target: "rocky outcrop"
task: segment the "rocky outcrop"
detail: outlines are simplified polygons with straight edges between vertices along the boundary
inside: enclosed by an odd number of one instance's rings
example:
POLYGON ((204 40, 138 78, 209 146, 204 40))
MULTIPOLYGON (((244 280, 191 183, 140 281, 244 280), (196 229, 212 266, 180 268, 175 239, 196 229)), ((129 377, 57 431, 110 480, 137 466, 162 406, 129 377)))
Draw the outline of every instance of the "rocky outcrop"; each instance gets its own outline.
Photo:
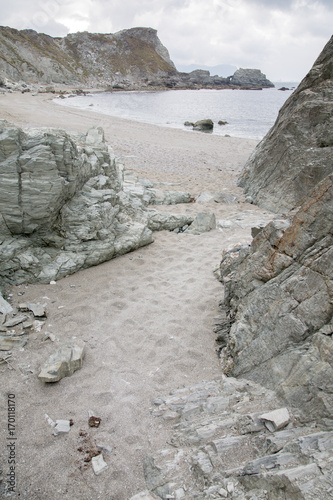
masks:
POLYGON ((241 68, 236 70, 233 76, 229 77, 231 83, 235 85, 253 87, 255 88, 260 87, 265 88, 274 87, 274 84, 267 79, 265 74, 264 74, 258 69, 247 69, 241 68))
POLYGON ((176 72, 175 66, 170 59, 167 49, 162 45, 157 35, 157 31, 150 28, 134 28, 118 32, 114 34, 95 34, 86 32, 70 34, 63 38, 53 38, 47 35, 30 30, 19 31, 8 27, 0 27, 0 76, 15 81, 21 80, 30 83, 55 83, 95 87, 140 85, 147 84, 151 79, 158 80, 176 72))
POLYGON ((273 221, 257 234, 250 247, 239 247, 223 256, 220 273, 224 278, 226 319, 219 332, 222 364, 224 372, 236 376, 243 376, 273 389, 291 405, 300 409, 304 421, 331 418, 333 407, 331 395, 333 391, 333 339, 332 307, 333 299, 333 173, 321 182, 291 219, 273 221))
POLYGON ((124 181, 124 167, 104 140, 104 134, 101 128, 90 129, 86 134, 67 134, 64 130, 50 129, 32 129, 27 132, 2 120, 0 124, 0 173, 2 181, 0 188, 0 290, 8 285, 26 282, 50 282, 84 268, 89 267, 153 242, 152 230, 173 229, 192 223, 193 218, 164 214, 159 218, 147 209, 148 204, 154 202, 169 203, 190 202, 191 194, 156 190, 150 182, 146 182, 151 188, 124 181))
POLYGON ((333 171, 333 36, 325 47, 309 72, 281 109, 275 124, 265 137, 259 144, 245 165, 239 179, 239 185, 243 187, 249 199, 259 205, 275 212, 279 212, 290 209, 298 205, 317 183, 333 171))
POLYGON ((300 424, 298 416, 285 406, 275 393, 247 380, 240 380, 223 376, 221 380, 203 381, 193 386, 186 386, 154 399, 151 413, 161 421, 161 426, 166 425, 172 429, 172 437, 163 449, 145 458, 143 466, 148 489, 130 499, 197 499, 231 498, 241 500, 253 499, 326 500, 333 490, 331 452, 333 444, 333 431, 318 425, 305 426, 300 424))
MULTIPOLYGON (((151 28, 133 28, 109 34, 91 33, 85 32, 70 34, 63 38, 56 38, 28 29, 20 31, 7 27, 0 27, 0 86, 11 89, 20 88, 22 92, 29 91, 32 84, 60 84, 90 87, 98 87, 110 90, 148 88, 248 88, 248 83, 243 84, 240 78, 232 82, 229 77, 211 76, 209 72, 200 69, 187 73, 178 72, 170 58, 168 51, 162 44, 157 35, 157 31, 151 28), (19 88, 12 82, 20 82, 19 88)), ((274 86, 257 70, 245 70, 252 73, 251 85, 255 87, 262 86, 274 86)))

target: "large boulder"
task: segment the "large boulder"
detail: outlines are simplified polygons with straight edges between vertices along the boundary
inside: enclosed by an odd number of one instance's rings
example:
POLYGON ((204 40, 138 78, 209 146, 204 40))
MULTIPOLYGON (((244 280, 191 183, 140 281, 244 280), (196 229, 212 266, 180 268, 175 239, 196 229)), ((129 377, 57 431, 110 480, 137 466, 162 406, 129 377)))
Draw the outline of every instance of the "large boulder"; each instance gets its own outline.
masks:
POLYGON ((230 82, 234 85, 254 87, 274 87, 274 84, 266 78, 266 75, 262 73, 259 69, 240 68, 232 75, 234 76, 229 77, 230 82))
POLYGON ((223 256, 220 270, 225 284, 225 295, 224 304, 227 316, 223 331, 220 336, 222 365, 225 373, 245 377, 274 390, 292 405, 300 409, 304 420, 331 418, 333 407, 332 393, 333 389, 333 321, 333 173, 319 183, 291 220, 275 220, 262 229, 253 240, 250 247, 238 247, 223 256))
POLYGON ((290 209, 300 204, 315 185, 332 172, 333 164, 333 36, 323 50, 310 71, 283 106, 274 125, 265 137, 259 144, 245 165, 239 179, 239 185, 245 189, 245 193, 258 205, 274 212, 279 212, 290 209))
POLYGON ((0 173, 2 181, 0 187, 0 228, 1 240, 0 273, 1 287, 11 284, 26 282, 48 282, 89 266, 97 264, 152 242, 152 233, 148 226, 148 213, 140 199, 127 195, 123 189, 123 166, 114 156, 112 149, 105 142, 102 128, 92 129, 86 134, 68 134, 62 130, 50 129, 33 129, 28 132, 1 120, 0 127, 0 173))

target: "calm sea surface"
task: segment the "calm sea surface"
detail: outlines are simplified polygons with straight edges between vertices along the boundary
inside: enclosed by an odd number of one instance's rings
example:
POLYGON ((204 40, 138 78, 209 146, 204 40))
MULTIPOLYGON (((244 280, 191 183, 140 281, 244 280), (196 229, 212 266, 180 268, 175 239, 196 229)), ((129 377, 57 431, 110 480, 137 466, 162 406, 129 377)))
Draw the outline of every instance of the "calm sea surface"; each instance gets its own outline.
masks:
POLYGON ((164 126, 188 130, 191 133, 198 133, 183 125, 185 121, 195 122, 202 119, 209 118, 213 120, 214 126, 213 134, 224 135, 245 138, 262 139, 274 123, 281 107, 293 91, 281 91, 277 90, 283 86, 290 88, 296 87, 298 83, 277 83, 275 88, 260 90, 187 90, 115 92, 106 92, 55 100, 58 104, 98 112, 112 116, 164 126), (219 120, 228 121, 227 125, 218 125, 219 120))

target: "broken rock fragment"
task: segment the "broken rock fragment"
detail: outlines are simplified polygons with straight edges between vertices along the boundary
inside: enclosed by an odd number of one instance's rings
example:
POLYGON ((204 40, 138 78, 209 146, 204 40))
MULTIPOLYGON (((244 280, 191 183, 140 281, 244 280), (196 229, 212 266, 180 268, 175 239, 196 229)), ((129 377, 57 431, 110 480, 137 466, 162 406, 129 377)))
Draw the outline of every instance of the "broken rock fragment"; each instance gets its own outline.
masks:
POLYGON ((93 457, 91 461, 92 463, 92 465, 95 475, 98 475, 108 469, 108 466, 104 460, 102 454, 100 454, 98 455, 93 457))
POLYGON ((82 367, 84 355, 84 345, 81 346, 76 344, 68 344, 61 347, 53 354, 49 356, 42 369, 38 377, 43 382, 56 382, 63 378, 63 377, 70 376, 77 370, 82 367))
POLYGON ((287 408, 281 408, 261 415, 260 418, 264 423, 266 427, 270 432, 274 432, 286 426, 290 421, 290 416, 287 408))

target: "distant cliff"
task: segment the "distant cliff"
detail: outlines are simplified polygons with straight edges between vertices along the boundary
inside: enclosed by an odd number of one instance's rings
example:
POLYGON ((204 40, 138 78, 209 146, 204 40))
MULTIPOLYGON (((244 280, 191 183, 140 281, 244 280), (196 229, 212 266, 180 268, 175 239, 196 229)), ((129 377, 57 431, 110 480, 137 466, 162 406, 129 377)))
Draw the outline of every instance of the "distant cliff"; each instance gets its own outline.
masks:
POLYGON ((142 84, 147 83, 148 79, 166 77, 176 71, 174 64, 170 59, 167 49, 163 46, 157 36, 157 31, 150 28, 135 28, 118 32, 114 34, 94 34, 86 32, 67 35, 63 38, 55 38, 29 30, 20 31, 6 27, 0 27, 0 75, 15 81, 21 80, 30 83, 36 83, 83 84, 89 86, 96 86, 142 84))
POLYGON ((258 70, 238 70, 233 77, 211 76, 208 71, 198 70, 188 73, 179 73, 170 58, 168 51, 162 44, 157 35, 157 30, 150 28, 134 28, 120 31, 114 34, 97 34, 85 32, 70 34, 63 38, 56 38, 27 29, 20 31, 7 27, 0 27, 0 77, 4 86, 6 79, 12 82, 23 82, 27 84, 39 84, 43 85, 56 84, 122 89, 162 87, 169 88, 228 88, 269 87, 274 85, 258 70), (243 72, 240 79, 236 74, 243 72))

